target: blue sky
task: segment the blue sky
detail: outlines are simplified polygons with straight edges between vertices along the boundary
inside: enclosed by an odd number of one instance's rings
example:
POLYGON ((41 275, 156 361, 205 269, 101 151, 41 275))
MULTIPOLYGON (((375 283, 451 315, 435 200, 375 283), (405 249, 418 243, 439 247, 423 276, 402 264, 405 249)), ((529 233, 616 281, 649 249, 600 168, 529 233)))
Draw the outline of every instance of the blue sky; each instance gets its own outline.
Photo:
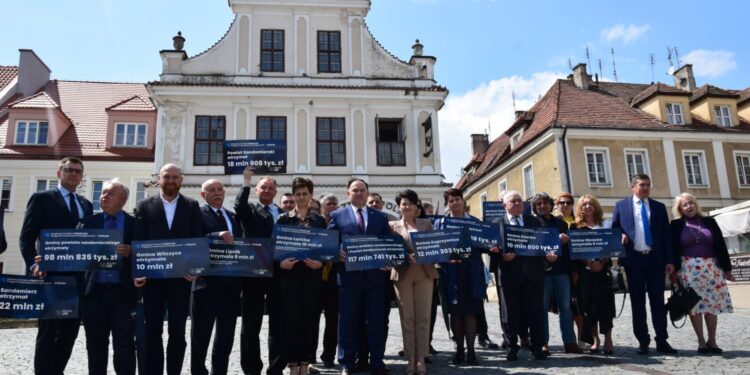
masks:
MULTIPOLYGON (((591 61, 590 72, 598 73, 598 59, 602 60, 602 72, 605 79, 613 80, 611 48, 615 50, 618 81, 647 83, 652 81, 650 54, 654 55, 654 80, 673 84, 668 74, 667 47, 676 47, 681 61, 693 63, 699 85, 705 83, 736 89, 750 87, 750 49, 744 38, 750 3, 724 0, 704 1, 615 1, 374 0, 366 22, 374 35, 389 51, 408 61, 414 39, 419 38, 425 46, 425 53, 437 56, 436 79, 452 92, 439 116, 440 123, 443 171, 448 181, 457 181, 460 166, 469 160, 469 134, 484 131, 490 123, 490 137, 495 137, 511 123, 513 115, 511 93, 516 92, 516 109, 527 109, 559 77, 569 74, 568 62, 586 62, 585 48, 589 47, 591 61)), ((225 33, 233 17, 226 0, 149 0, 52 1, 4 0, 0 65, 17 65, 19 48, 33 48, 52 70, 54 78, 68 79, 144 82, 157 79, 162 65, 157 51, 171 48, 171 38, 179 29, 187 39, 185 50, 192 56, 211 46, 225 33)))

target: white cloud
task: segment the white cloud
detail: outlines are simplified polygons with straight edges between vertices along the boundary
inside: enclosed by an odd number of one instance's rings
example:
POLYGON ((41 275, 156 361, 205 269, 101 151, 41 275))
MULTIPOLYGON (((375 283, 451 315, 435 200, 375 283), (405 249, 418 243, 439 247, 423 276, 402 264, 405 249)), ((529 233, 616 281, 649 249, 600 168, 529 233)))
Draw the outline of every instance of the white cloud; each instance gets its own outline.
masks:
POLYGON ((534 73, 530 79, 518 76, 505 77, 482 84, 462 95, 449 95, 444 108, 439 113, 442 172, 446 177, 446 181, 455 183, 460 177, 460 170, 471 159, 471 134, 484 133, 489 123, 491 126, 490 141, 497 137, 511 125, 515 116, 511 94, 515 91, 516 101, 516 109, 521 110, 527 110, 536 102, 538 98, 546 93, 556 79, 564 77, 563 73, 547 72, 534 73))
POLYGON ((626 45, 631 43, 642 37, 650 29, 650 25, 646 24, 642 25, 629 24, 631 25, 618 24, 602 30, 601 34, 603 39, 610 43, 618 40, 626 45))
POLYGON ((693 64, 693 70, 696 76, 715 78, 735 69, 737 65, 734 59, 735 53, 723 50, 693 50, 681 58, 682 62, 693 64))

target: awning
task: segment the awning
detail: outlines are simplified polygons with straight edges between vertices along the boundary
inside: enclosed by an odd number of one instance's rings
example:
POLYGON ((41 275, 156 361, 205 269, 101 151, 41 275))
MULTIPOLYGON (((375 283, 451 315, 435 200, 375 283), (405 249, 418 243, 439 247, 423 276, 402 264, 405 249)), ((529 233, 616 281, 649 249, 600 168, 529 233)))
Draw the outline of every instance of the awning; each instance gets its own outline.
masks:
POLYGON ((721 230, 724 237, 730 237, 750 233, 750 207, 734 211, 726 212, 713 217, 717 222, 721 230))

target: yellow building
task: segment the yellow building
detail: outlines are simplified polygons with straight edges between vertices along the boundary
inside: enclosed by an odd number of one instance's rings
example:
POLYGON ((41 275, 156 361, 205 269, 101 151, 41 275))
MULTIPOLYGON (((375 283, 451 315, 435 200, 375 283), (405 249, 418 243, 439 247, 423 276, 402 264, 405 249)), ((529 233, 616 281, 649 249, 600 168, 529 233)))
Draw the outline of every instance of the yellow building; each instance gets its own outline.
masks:
POLYGON ((510 128, 490 143, 486 135, 472 135, 473 155, 457 185, 463 191, 472 215, 481 216, 481 202, 485 200, 497 201, 500 190, 518 190, 527 200, 536 192, 546 192, 553 195, 565 190, 577 197, 590 193, 599 198, 606 212, 610 215, 616 200, 630 195, 629 180, 634 174, 645 173, 652 177, 652 197, 670 206, 672 197, 682 192, 689 192, 698 197, 705 210, 727 206, 750 199, 750 87, 743 90, 725 90, 710 85, 696 86, 691 65, 685 65, 675 73, 675 85, 599 82, 586 73, 586 64, 579 64, 568 78, 558 80, 529 111, 519 111, 510 128))

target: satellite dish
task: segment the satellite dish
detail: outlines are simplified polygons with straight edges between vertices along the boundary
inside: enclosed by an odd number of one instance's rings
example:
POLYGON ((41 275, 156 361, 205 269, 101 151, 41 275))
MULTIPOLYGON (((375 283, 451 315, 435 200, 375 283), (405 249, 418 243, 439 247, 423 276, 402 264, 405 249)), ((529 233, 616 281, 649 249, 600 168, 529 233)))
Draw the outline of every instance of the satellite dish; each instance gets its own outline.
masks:
POLYGON ((670 66, 667 73, 669 75, 673 75, 675 70, 673 65, 670 65, 670 66))

